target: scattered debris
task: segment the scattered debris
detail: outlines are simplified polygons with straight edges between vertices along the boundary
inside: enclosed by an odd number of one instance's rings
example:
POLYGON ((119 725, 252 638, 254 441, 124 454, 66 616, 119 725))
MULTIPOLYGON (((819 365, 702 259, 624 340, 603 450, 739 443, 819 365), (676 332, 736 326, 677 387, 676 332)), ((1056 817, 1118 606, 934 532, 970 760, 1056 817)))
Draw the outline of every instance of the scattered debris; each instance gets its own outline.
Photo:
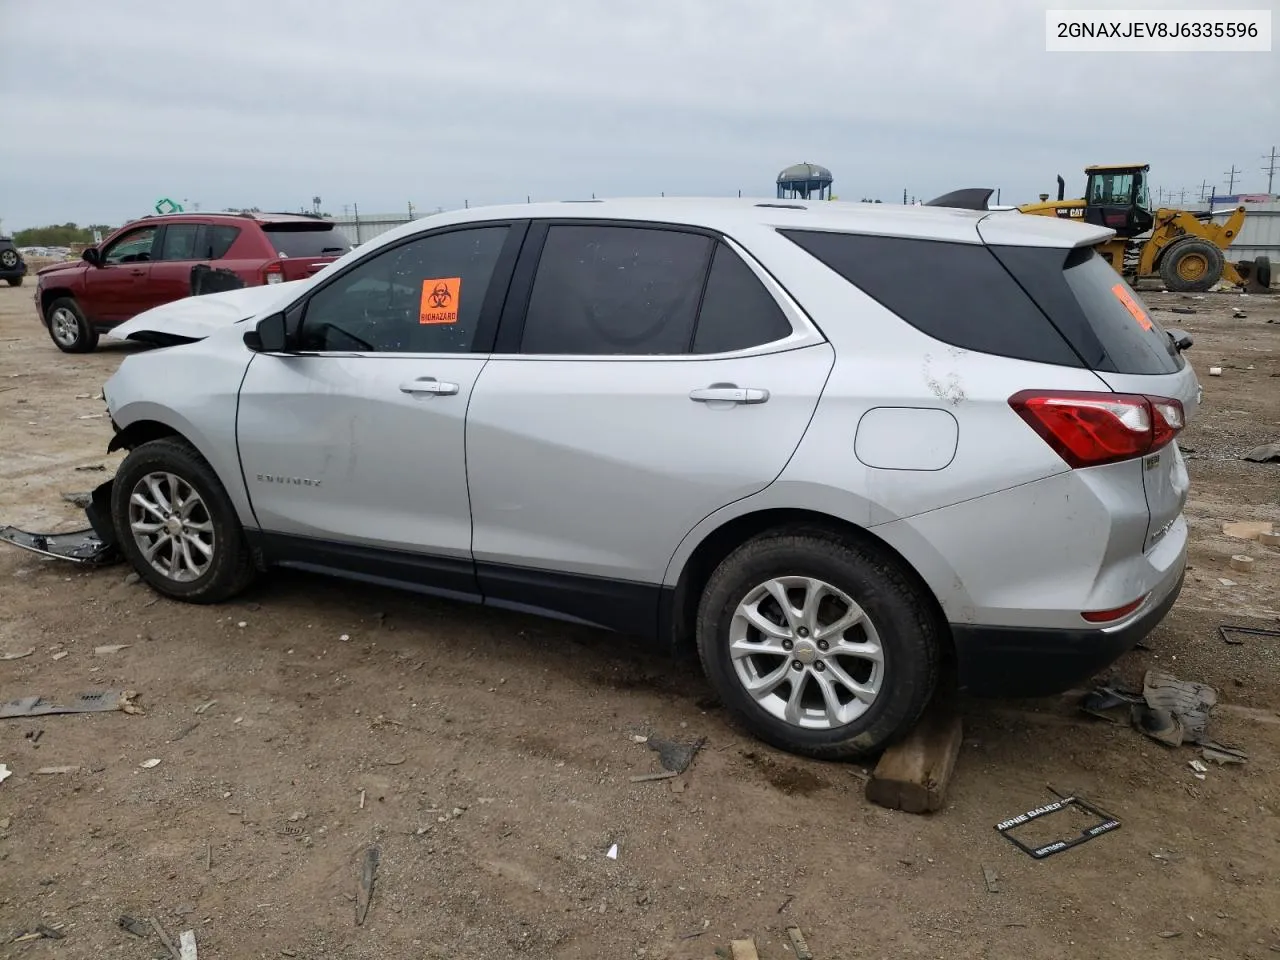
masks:
POLYGON ((986 888, 988 893, 1001 893, 999 873, 993 868, 984 865, 982 868, 986 888))
POLYGON ((24 651, 14 652, 8 652, 0 653, 0 661, 8 661, 21 659, 29 656, 34 653, 36 648, 32 647, 24 651))
POLYGON ((644 735, 634 735, 630 738, 632 742, 638 744, 644 744, 648 742, 648 737, 644 735))
POLYGON ((1259 541, 1262 545, 1276 547, 1280 547, 1280 532, 1275 532, 1271 533, 1263 533, 1259 535, 1259 541))
POLYGON ((1264 533, 1271 533, 1274 525, 1269 521, 1227 521, 1222 524, 1222 530, 1223 534, 1234 538, 1246 540, 1256 540, 1264 533))
POLYGON ((56 662, 62 660, 70 654, 66 651, 60 651, 52 655, 51 659, 56 662))
POLYGON ((151 926, 169 952, 173 960, 181 960, 181 955, 170 937, 158 921, 153 917, 149 919, 151 926))
POLYGON ((1233 319, 1243 319, 1247 318, 1247 314, 1242 310, 1238 308, 1233 308, 1233 319))
POLYGON ((795 899, 795 895, 788 895, 787 897, 777 911, 778 915, 784 913, 790 905, 795 899))
POLYGON ((1096 837, 1119 828, 1119 820, 1102 810, 1077 797, 1066 797, 996 824, 995 829, 1016 846, 1035 859, 1041 859, 1084 843, 1096 837), (1033 820, 1061 811, 1073 805, 1102 819, 1097 823, 1082 830, 1078 836, 1069 839, 1055 841, 1033 848, 1023 843, 1011 831, 1033 820))
POLYGON ((170 743, 178 742, 200 727, 200 722, 193 722, 183 728, 168 741, 170 743))
POLYGON ((1189 761, 1189 765, 1193 771, 1202 776, 1208 772, 1207 766, 1199 760, 1193 760, 1189 761))
POLYGON ((117 562, 122 558, 115 545, 104 543, 91 527, 64 533, 36 533, 9 526, 0 527, 0 541, 41 555, 93 566, 99 566, 117 562))
POLYGON ((1122 720, 1108 712, 1124 705, 1127 713, 1130 706, 1143 704, 1141 696, 1111 687, 1101 686, 1086 694, 1080 701, 1080 709, 1087 714, 1117 724, 1128 722, 1127 718, 1122 720))
POLYGON ((366 795, 366 791, 362 789, 359 795, 359 809, 363 810, 365 806, 366 795))
POLYGON ((1180 931, 1167 930, 1159 933, 1158 936, 1164 939, 1171 939, 1180 937, 1182 935, 1180 931))
POLYGON ((128 586, 132 586, 140 583, 141 579, 140 575, 136 572, 128 573, 123 580, 123 585, 128 586))
POLYGON ((662 772, 631 776, 629 782, 636 783, 659 781, 674 778, 680 776, 679 772, 667 770, 662 772))
POLYGON ((20 698, 0 704, 0 719, 65 714, 109 712, 120 710, 127 713, 140 715, 143 711, 133 702, 139 695, 134 691, 105 691, 82 694, 68 704, 56 704, 43 697, 35 696, 20 698))
POLYGON ((1259 445, 1243 455, 1242 459, 1254 462, 1280 462, 1280 442, 1259 445))
POLYGON ((0 783, 12 775, 12 771, 8 769, 7 765, 0 763, 0 783))
POLYGON ((1209 376, 1218 377, 1222 375, 1223 369, 1222 367, 1212 366, 1208 369, 1209 376))
POLYGON ((691 743, 683 743, 648 737, 646 741, 651 750, 658 752, 661 765, 665 770, 680 774, 687 770, 697 753, 706 744, 706 738, 701 738, 691 743))
POLYGON ((219 702, 216 700, 210 700, 194 708, 194 713, 198 715, 202 715, 219 702))
POLYGON ((1242 637, 1256 636, 1261 637, 1280 638, 1280 630, 1262 629, 1222 624, 1218 628, 1220 635, 1225 643, 1232 645, 1240 645, 1246 642, 1242 637))
POLYGON ((64 492, 60 495, 64 501, 82 509, 88 508, 92 501, 92 494, 89 492, 64 492))
POLYGON ((1231 569, 1241 572, 1247 573, 1252 571, 1254 563, 1254 559, 1250 556, 1241 554, 1231 556, 1230 563, 1231 569))
POLYGON ((760 960, 753 937, 748 939, 736 939, 730 941, 730 947, 732 960, 760 960))
POLYGON ((80 466, 73 468, 78 472, 101 472, 106 471, 107 467, 102 464, 80 466))
POLYGON ((1233 587, 1237 585, 1236 581, 1231 580, 1227 578, 1218 578, 1218 582, 1225 587, 1233 587))
POLYGON ((1241 751, 1217 745, 1212 747, 1208 746, 1201 747, 1201 755, 1204 759, 1222 765, 1247 763, 1247 756, 1241 751))
POLYGON ((152 769, 157 766, 162 762, 160 758, 152 758, 143 761, 138 765, 143 769, 152 769))
POLYGON ((796 960, 814 960, 814 955, 809 949, 801 931, 798 926, 790 926, 786 928, 786 932, 794 949, 796 960))
POLYGON ((95 655, 110 655, 118 652, 131 646, 131 644, 110 644, 96 647, 94 651, 95 655))
POLYGON ((1176 747, 1184 743, 1201 743, 1207 736, 1208 713, 1217 702, 1217 691, 1208 685, 1179 680, 1171 675, 1155 671, 1148 671, 1144 679, 1143 696, 1147 707, 1134 709, 1134 722, 1141 730, 1156 739, 1176 747), (1162 732, 1163 736, 1157 735, 1154 731, 1162 732))
POLYGON ((149 925, 146 921, 133 918, 127 915, 120 915, 117 920, 117 925, 130 934, 136 937, 144 938, 149 936, 152 932, 149 925))
POLYGON ((402 765, 407 762, 407 757, 403 755, 395 755, 384 760, 383 763, 389 766, 395 766, 402 765))
POLYGON ((61 940, 66 936, 58 930, 52 927, 43 924, 39 924, 30 932, 25 931, 15 936, 10 942, 14 944, 28 942, 41 939, 46 939, 61 940))
POLYGON ((60 766, 51 766, 39 768, 36 772, 37 775, 53 775, 72 774, 78 772, 81 768, 77 765, 64 765, 60 766))
POLYGON ((380 860, 380 851, 378 847, 372 846, 365 851, 362 863, 360 883, 357 895, 356 918, 356 925, 363 925, 367 916, 373 891, 376 875, 380 860))
POLYGON ((180 960, 198 960, 196 940, 193 930, 186 930, 181 932, 180 937, 180 960))
POLYGON ((1173 313, 1190 315, 1198 312, 1195 308, 1179 306, 1174 306, 1170 308, 1173 313))
POLYGON ((610 847, 606 853, 607 858, 615 860, 618 858, 618 844, 614 843, 610 847))

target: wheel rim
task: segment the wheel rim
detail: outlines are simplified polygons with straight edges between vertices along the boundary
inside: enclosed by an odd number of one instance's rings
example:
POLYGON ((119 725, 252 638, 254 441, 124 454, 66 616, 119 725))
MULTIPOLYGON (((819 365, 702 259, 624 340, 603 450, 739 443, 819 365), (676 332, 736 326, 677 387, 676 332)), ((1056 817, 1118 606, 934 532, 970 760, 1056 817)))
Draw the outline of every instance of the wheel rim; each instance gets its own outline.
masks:
POLYGON ((1197 280, 1204 276, 1208 269, 1208 259, 1203 254, 1195 253, 1188 253, 1181 258, 1177 265, 1177 273, 1181 279, 1191 281, 1197 280))
POLYGON ((214 559, 216 543, 211 516, 203 499, 189 483, 172 473, 150 473, 139 480, 131 493, 129 503, 129 522, 131 534, 145 561, 167 579, 178 582, 191 582, 198 579, 208 571, 214 559))
POLYGON ((78 319, 68 308, 60 307, 53 311, 50 317, 50 330, 55 341, 63 346, 72 347, 76 345, 80 337, 78 319))
POLYGON ((846 593, 819 579, 795 576, 770 579, 749 591, 736 609, 730 625, 729 650, 736 676, 748 694, 765 712, 791 725, 807 729, 825 730, 843 726, 861 717, 879 697, 884 674, 884 652, 878 633, 865 611, 846 593))
POLYGON ((17 256, 11 249, 0 253, 0 264, 7 268, 11 268, 17 265, 17 256))

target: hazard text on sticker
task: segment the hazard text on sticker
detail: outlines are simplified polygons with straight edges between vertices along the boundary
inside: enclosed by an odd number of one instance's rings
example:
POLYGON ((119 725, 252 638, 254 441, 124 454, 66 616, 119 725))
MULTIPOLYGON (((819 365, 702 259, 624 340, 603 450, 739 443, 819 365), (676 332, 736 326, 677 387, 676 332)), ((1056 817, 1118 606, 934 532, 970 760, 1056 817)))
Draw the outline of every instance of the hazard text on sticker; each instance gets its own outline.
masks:
POLYGON ((425 279, 422 285, 419 320, 421 324, 452 324, 457 322, 460 299, 461 277, 425 279))
POLYGON ((1153 327, 1152 322, 1141 306, 1134 298, 1124 283, 1120 282, 1112 287, 1112 292, 1143 329, 1150 331, 1153 327))

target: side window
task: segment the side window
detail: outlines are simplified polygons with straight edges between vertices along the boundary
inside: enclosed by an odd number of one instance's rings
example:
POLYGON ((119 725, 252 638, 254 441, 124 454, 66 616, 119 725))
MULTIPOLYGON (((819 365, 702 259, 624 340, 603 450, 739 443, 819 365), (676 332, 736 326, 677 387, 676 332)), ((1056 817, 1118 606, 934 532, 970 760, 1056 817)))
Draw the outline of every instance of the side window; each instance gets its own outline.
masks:
POLYGON ((522 336, 522 354, 581 355, 643 355, 686 354, 689 349, 712 240, 700 235, 670 230, 638 227, 559 225, 549 228, 530 298, 522 336))
POLYGON ((157 233, 157 227, 146 227, 128 233, 112 244, 105 252, 103 262, 109 264, 118 264, 144 262, 152 260, 152 249, 157 233))
POLYGON ((778 303, 744 261, 724 243, 718 243, 699 313, 693 347, 694 354, 720 353, 746 349, 785 338, 792 333, 790 324, 778 303))
POLYGON ((301 349, 308 351, 363 351, 414 353, 470 353, 485 295, 509 229, 506 225, 452 231, 425 237, 377 253, 319 291, 308 301, 300 332, 301 349))
POLYGON ((232 226, 215 224, 206 226, 201 244, 200 259, 216 260, 224 257, 240 233, 240 228, 232 226))
POLYGON ((167 224, 164 229, 159 256, 154 259, 166 261, 175 261, 199 259, 196 252, 197 236, 201 226, 195 224, 167 224))

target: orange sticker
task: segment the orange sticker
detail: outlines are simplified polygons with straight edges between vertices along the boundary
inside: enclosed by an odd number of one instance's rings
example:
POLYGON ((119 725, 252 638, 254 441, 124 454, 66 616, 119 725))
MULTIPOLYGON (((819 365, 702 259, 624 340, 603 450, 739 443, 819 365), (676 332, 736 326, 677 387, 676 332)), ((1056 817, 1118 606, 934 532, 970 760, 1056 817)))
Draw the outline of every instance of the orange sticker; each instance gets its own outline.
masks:
POLYGON ((457 322, 460 297, 461 277, 427 279, 423 281, 420 305, 420 324, 452 324, 457 322))
POLYGON ((1125 284, 1121 282, 1112 287, 1112 292, 1144 330, 1149 331, 1153 328, 1152 322, 1146 313, 1129 291, 1125 284))

